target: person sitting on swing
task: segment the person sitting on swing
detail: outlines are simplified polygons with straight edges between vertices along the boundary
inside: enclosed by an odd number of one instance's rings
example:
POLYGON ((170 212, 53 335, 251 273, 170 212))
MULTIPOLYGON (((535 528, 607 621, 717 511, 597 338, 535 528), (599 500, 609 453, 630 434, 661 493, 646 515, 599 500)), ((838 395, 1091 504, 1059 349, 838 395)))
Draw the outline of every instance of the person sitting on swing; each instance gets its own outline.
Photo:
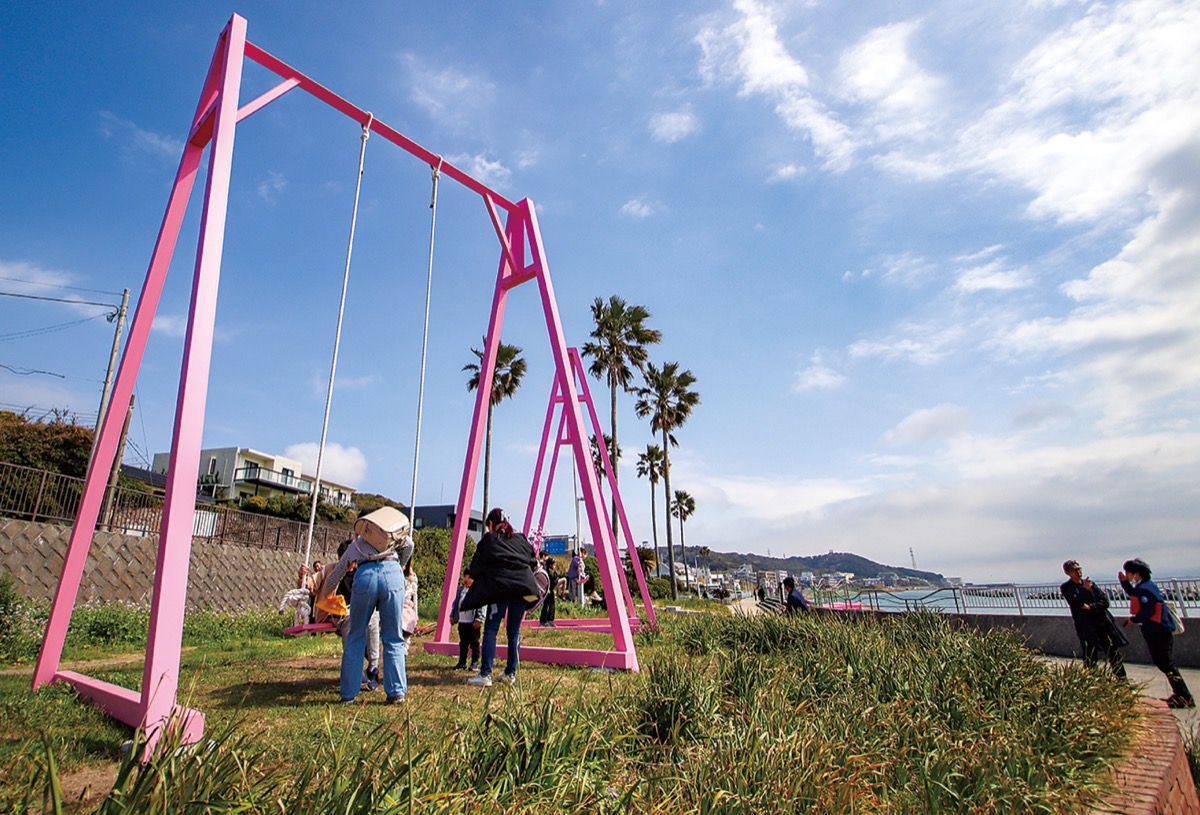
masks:
POLYGON ((349 611, 349 625, 344 639, 340 676, 340 696, 343 703, 353 702, 361 690, 369 619, 374 611, 379 611, 382 646, 382 677, 388 704, 403 702, 407 691, 405 656, 406 649, 401 627, 405 588, 404 568, 412 557, 413 547, 408 517, 395 507, 383 507, 360 518, 354 526, 356 537, 326 577, 329 595, 353 563, 357 563, 349 611))

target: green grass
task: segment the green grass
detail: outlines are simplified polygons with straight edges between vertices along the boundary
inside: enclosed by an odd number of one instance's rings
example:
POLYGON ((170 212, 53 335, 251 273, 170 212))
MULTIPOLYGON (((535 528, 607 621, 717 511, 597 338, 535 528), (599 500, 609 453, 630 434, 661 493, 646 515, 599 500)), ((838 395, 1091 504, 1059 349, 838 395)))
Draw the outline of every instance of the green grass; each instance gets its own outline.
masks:
MULTIPOLYGON (((1101 670, 1045 667, 1011 636, 959 630, 937 615, 899 615, 880 620, 843 615, 811 615, 798 618, 663 614, 660 629, 638 634, 640 674, 523 664, 517 687, 470 688, 449 658, 412 649, 409 662, 410 695, 405 706, 386 707, 379 691, 350 706, 336 705, 340 643, 333 637, 284 640, 263 616, 227 623, 237 637, 200 626, 214 641, 191 640, 183 656, 181 704, 206 712, 206 741, 188 750, 161 749, 150 765, 115 757, 115 746, 134 734, 76 700, 70 688, 28 689, 28 676, 0 676, 0 809, 68 807, 79 797, 80 777, 101 773, 109 797, 92 796, 79 812, 189 812, 189 802, 206 801, 211 811, 489 813, 582 810, 591 813, 1049 813, 1083 811, 1104 789, 1107 773, 1136 720, 1134 691, 1101 670)), ((530 645, 597 645, 604 635, 533 628, 524 639, 530 645)), ((88 670, 88 674, 131 687, 142 680, 139 661, 88 670)))

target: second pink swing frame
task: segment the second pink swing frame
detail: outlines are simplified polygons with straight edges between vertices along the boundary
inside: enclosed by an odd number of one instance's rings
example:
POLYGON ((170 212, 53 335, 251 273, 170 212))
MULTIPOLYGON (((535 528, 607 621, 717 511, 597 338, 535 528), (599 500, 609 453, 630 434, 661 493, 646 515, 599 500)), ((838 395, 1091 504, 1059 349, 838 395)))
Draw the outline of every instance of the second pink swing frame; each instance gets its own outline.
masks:
MULTIPOLYGON (((152 255, 114 386, 111 405, 129 404, 189 200, 205 149, 211 145, 165 493, 141 690, 128 689, 60 667, 62 651, 99 514, 125 411, 109 410, 98 430, 96 452, 87 477, 33 679, 33 687, 64 680, 119 721, 146 730, 151 748, 168 725, 180 728, 183 743, 197 742, 204 730, 204 714, 178 705, 181 646, 199 463, 236 126, 247 117, 298 87, 481 196, 500 243, 501 252, 436 634, 426 649, 444 653, 458 646, 450 641, 450 602, 460 570, 486 423, 486 409, 508 292, 523 283, 537 281, 557 373, 524 530, 528 533, 554 411, 562 409, 556 448, 570 446, 578 473, 602 582, 611 598, 619 586, 624 602, 608 602, 608 626, 615 642, 612 651, 524 648, 521 655, 529 660, 638 670, 631 623, 634 607, 604 506, 600 484, 590 456, 581 405, 587 403, 594 428, 595 414, 575 351, 566 346, 532 201, 511 201, 245 39, 247 20, 235 14, 221 34, 202 90, 152 255), (242 107, 238 104, 245 58, 280 76, 284 81, 242 107)), ((614 479, 609 476, 649 621, 653 612, 614 479)), ((612 473, 607 451, 603 449, 606 470, 612 473)), ((548 499, 554 463, 544 496, 548 499)))

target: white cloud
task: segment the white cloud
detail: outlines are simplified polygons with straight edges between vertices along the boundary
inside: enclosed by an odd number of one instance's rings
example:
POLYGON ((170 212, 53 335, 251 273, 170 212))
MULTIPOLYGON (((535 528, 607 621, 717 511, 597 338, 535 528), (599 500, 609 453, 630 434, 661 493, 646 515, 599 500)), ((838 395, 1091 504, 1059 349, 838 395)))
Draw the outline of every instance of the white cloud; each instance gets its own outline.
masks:
POLYGON ((802 176, 807 172, 806 168, 792 163, 788 163, 777 167, 773 170, 768 180, 772 182, 781 182, 794 180, 802 176))
POLYGON ((268 171, 266 177, 258 182, 256 189, 258 196, 265 202, 271 204, 275 203, 279 194, 287 187, 287 180, 282 174, 272 171, 268 171))
POLYGON ((985 264, 960 270, 955 287, 958 291, 969 294, 984 291, 1009 291, 1029 287, 1032 283, 1032 279, 1027 269, 1023 268, 1015 269, 1006 268, 1003 259, 997 259, 985 264))
POLYGON ((652 116, 649 124, 652 137, 657 141, 669 144, 677 142, 691 135, 697 130, 699 123, 695 114, 690 110, 683 110, 674 112, 659 113, 652 116))
POLYGON ((457 130, 462 130, 476 123, 490 105, 495 93, 494 83, 484 77, 469 74, 453 66, 439 69, 425 64, 413 54, 404 54, 403 60, 408 76, 410 99, 440 125, 457 130))
POLYGON ((120 143, 123 157, 127 160, 136 161, 146 156, 158 162, 177 161, 181 158, 184 145, 183 141, 174 137, 164 136, 142 128, 133 122, 122 118, 109 111, 100 111, 99 132, 107 138, 115 139, 120 143))
POLYGON ((841 58, 838 71, 842 83, 841 94, 868 107, 863 125, 872 130, 875 139, 882 141, 919 136, 931 127, 939 107, 939 93, 943 82, 922 69, 909 55, 909 41, 918 28, 917 22, 893 23, 873 30, 858 43, 845 51, 841 58))
POLYGON ((619 211, 621 215, 638 219, 644 219, 656 214, 663 209, 662 205, 656 202, 649 202, 638 199, 631 199, 624 204, 619 211))
POLYGON ((775 109, 787 127, 809 137, 815 152, 832 169, 843 169, 848 165, 855 148, 850 131, 811 92, 809 74, 803 64, 789 53, 781 38, 770 9, 758 0, 735 0, 734 7, 738 17, 724 25, 714 24, 704 28, 695 38, 703 53, 700 69, 704 78, 714 84, 738 84, 740 95, 746 97, 760 96, 774 103, 775 109))
POLYGON ((163 336, 173 338, 181 338, 186 335, 187 325, 187 317, 178 315, 167 315, 159 313, 154 316, 151 328, 153 332, 157 333, 163 336))
MULTIPOLYGON (((321 477, 340 484, 356 488, 366 480, 368 465, 365 455, 357 447, 344 447, 338 444, 327 443, 321 463, 321 477)), ((319 450, 319 443, 307 442, 289 445, 284 449, 284 455, 301 462, 304 475, 315 475, 319 450)))
POLYGON ((942 360, 956 347, 966 333, 965 326, 954 324, 946 326, 911 324, 901 324, 896 328, 895 336, 874 340, 858 340, 849 346, 848 351, 852 359, 867 359, 902 360, 921 365, 931 365, 942 360))
POLYGON ((964 407, 948 404, 943 404, 934 407, 916 411, 908 416, 884 434, 883 441, 890 446, 903 446, 947 439, 965 431, 972 419, 972 412, 964 407))
POLYGON ((816 390, 832 390, 840 387, 847 381, 845 376, 825 366, 820 353, 814 353, 811 358, 808 367, 797 372, 792 388, 793 392, 800 393, 816 390))
POLYGON ((450 163, 458 167, 479 181, 497 190, 502 189, 507 185, 511 177, 511 170, 500 161, 490 159, 480 154, 471 155, 461 154, 449 158, 450 163))

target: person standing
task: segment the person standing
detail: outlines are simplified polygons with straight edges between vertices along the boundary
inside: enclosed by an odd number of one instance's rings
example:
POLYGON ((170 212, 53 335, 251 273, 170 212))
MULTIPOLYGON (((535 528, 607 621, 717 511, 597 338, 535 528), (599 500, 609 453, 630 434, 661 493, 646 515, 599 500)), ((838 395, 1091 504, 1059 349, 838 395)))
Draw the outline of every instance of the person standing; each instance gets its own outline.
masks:
POLYGON ((547 555, 542 562, 542 567, 545 572, 549 587, 545 594, 539 620, 539 624, 543 627, 555 627, 556 605, 556 598, 553 590, 556 580, 555 569, 556 563, 553 557, 547 555))
POLYGON ((500 625, 507 616, 507 660, 502 679, 514 683, 519 662, 520 628, 527 608, 538 599, 539 588, 533 574, 538 565, 532 546, 523 534, 515 532, 501 508, 490 510, 485 523, 487 531, 479 543, 468 570, 473 582, 459 606, 461 612, 489 606, 484 625, 479 674, 469 679, 468 684, 485 687, 493 685, 491 676, 500 625))
POLYGON ((343 703, 354 702, 363 684, 363 665, 367 644, 367 627, 372 614, 378 610, 382 643, 382 677, 388 704, 403 702, 407 691, 404 639, 400 628, 405 589, 404 569, 413 554, 413 541, 409 535, 410 525, 408 517, 394 507, 383 507, 359 518, 354 527, 356 536, 331 570, 326 582, 330 596, 352 564, 356 564, 353 589, 350 601, 348 630, 344 639, 340 676, 340 696, 343 703))
POLYGON ((1068 604, 1079 641, 1085 665, 1093 668, 1101 654, 1105 655, 1114 673, 1119 677, 1125 677, 1126 673, 1120 648, 1129 643, 1117 626, 1109 610, 1109 600, 1103 591, 1094 584, 1090 577, 1085 577, 1078 561, 1072 559, 1064 562, 1063 569, 1068 578, 1060 587, 1060 592, 1068 604))
POLYGON ((572 558, 567 571, 567 583, 572 601, 582 605, 584 601, 584 586, 587 580, 584 562, 581 550, 573 550, 572 558))
POLYGON ((451 616, 457 623, 460 647, 459 659, 455 669, 477 671, 480 659, 480 634, 486 614, 486 607, 463 611, 460 606, 467 594, 473 581, 469 574, 463 574, 451 611, 451 616), (471 659, 469 668, 467 662, 468 652, 471 659))
POLYGON ((1140 624, 1152 661, 1166 676, 1173 693, 1165 701, 1170 708, 1195 708, 1195 701, 1173 660, 1173 637, 1177 625, 1166 605, 1166 601, 1161 592, 1151 579, 1151 568, 1142 560, 1136 558, 1125 562, 1117 577, 1130 599, 1131 617, 1126 621, 1126 625, 1140 624))
POLYGON ((783 582, 783 587, 787 591, 785 612, 788 616, 805 613, 809 611, 809 605, 802 593, 796 586, 794 578, 788 575, 783 582))

